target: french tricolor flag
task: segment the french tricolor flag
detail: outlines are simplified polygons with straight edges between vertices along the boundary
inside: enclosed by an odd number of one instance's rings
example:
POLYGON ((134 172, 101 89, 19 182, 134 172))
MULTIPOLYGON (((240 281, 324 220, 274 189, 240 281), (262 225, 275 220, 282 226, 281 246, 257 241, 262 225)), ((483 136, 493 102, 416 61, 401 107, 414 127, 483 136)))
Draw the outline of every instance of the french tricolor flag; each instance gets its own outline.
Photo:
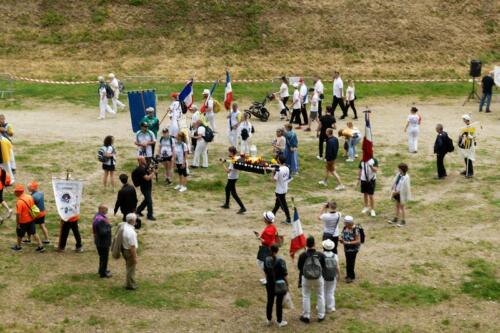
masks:
POLYGON ((296 207, 294 207, 294 216, 292 224, 292 234, 289 253, 292 258, 294 258, 295 253, 300 250, 306 247, 306 240, 303 231, 299 217, 298 212, 296 207))
POLYGON ((185 104, 188 109, 191 107, 194 101, 193 94, 193 79, 192 79, 187 82, 185 86, 180 93, 178 97, 179 102, 180 101, 184 101, 185 104))
POLYGON ((233 95, 231 82, 229 73, 226 69, 226 83, 224 99, 224 105, 226 110, 229 110, 231 106, 231 104, 233 100, 233 95))
POLYGON ((363 139, 362 146, 362 153, 363 151, 362 160, 365 162, 369 161, 373 156, 373 141, 371 125, 369 116, 370 116, 371 111, 367 110, 365 112, 364 110, 365 118, 365 135, 363 139))

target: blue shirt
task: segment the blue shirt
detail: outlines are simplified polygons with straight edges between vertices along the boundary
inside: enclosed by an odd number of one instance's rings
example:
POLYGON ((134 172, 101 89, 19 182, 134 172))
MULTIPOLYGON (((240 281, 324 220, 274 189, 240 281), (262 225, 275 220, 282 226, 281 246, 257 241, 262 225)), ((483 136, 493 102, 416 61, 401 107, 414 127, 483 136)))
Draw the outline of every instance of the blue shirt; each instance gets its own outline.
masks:
POLYGON ((40 191, 36 191, 32 193, 32 196, 34 200, 35 205, 36 204, 40 211, 45 211, 44 198, 44 193, 40 191))

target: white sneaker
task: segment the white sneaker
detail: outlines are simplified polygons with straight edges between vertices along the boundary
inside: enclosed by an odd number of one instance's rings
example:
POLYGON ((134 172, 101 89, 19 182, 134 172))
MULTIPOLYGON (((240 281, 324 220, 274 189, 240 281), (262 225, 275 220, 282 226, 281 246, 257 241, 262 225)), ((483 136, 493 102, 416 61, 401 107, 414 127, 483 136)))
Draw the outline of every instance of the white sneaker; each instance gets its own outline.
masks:
POLYGON ((265 323, 266 326, 271 326, 273 324, 272 320, 266 320, 265 323))
POLYGON ((187 191, 187 187, 183 186, 181 186, 181 189, 180 187, 179 192, 183 192, 187 191))
POLYGON ((283 327, 287 326, 288 322, 287 324, 287 321, 283 320, 279 323, 278 322, 278 327, 283 327))
POLYGON ((96 119, 101 120, 106 119, 103 117, 99 117, 96 119))
POLYGON ((267 283, 267 282, 266 278, 262 278, 259 280, 262 285, 266 285, 267 283))
POLYGON ((347 159, 346 162, 354 162, 354 160, 352 159, 347 159))
POLYGON ((343 185, 339 185, 334 189, 337 191, 345 190, 345 186, 343 185))
POLYGON ((316 156, 318 160, 322 160, 323 158, 322 157, 318 155, 319 156, 316 156))
POLYGON ((180 185, 176 185, 174 188, 175 190, 179 190, 182 186, 179 184, 180 185))
POLYGON ((327 186, 327 182, 323 180, 322 180, 317 183, 324 186, 327 186))
POLYGON ((361 212, 362 214, 366 214, 370 209, 368 207, 364 207, 361 212))
POLYGON ((371 217, 376 217, 376 212, 372 209, 370 213, 371 217))

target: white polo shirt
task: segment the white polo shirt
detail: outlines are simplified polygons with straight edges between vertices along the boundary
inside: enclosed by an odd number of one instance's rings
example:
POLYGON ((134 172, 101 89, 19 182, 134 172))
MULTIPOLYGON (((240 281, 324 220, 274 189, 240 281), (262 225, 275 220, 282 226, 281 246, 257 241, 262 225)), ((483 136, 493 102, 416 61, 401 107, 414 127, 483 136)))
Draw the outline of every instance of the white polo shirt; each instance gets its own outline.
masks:
POLYGON ((292 108, 295 109, 300 109, 301 107, 301 103, 300 94, 298 89, 295 89, 293 95, 293 99, 292 108))
POLYGON ((124 249, 129 250, 131 246, 135 246, 136 249, 138 249, 138 245, 137 234, 135 230, 134 226, 130 225, 129 223, 125 222, 123 229, 122 246, 124 249))
POLYGON ((316 91, 315 91, 311 99, 311 103, 310 112, 318 112, 319 110, 319 102, 320 98, 319 97, 319 93, 316 91))
POLYGON ((342 98, 343 94, 343 82, 341 78, 339 77, 333 81, 333 92, 334 96, 338 98, 342 98))
POLYGON ((315 91, 320 95, 324 93, 324 86, 322 82, 320 81, 322 80, 317 80, 314 86, 315 91))
POLYGON ((280 96, 281 98, 288 97, 289 97, 289 92, 288 85, 284 82, 283 82, 280 87, 280 96))
MULTIPOLYGON (((152 141, 156 141, 156 139, 153 132, 147 129, 145 133, 141 130, 140 129, 136 134, 136 142, 141 143, 146 143, 152 141)), ((146 148, 142 147, 138 147, 138 156, 151 157, 153 156, 152 146, 148 145, 146 148)))
POLYGON ((308 89, 305 83, 300 86, 300 93, 301 103, 303 104, 307 104, 308 102, 308 89))
POLYGON ((290 172, 288 167, 284 165, 281 165, 279 169, 274 175, 274 179, 276 183, 275 193, 280 194, 286 194, 288 190, 288 185, 290 172))

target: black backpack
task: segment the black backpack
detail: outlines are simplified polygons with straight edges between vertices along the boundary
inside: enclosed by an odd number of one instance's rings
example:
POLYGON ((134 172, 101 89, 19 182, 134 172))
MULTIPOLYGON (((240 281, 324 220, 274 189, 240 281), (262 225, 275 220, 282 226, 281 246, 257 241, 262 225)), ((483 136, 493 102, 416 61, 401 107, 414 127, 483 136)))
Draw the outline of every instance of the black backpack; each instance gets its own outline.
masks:
POLYGON ((454 147, 453 140, 448 136, 446 136, 446 150, 449 154, 450 153, 454 151, 454 147))
POLYGON ((180 105, 182 113, 182 114, 186 114, 188 110, 187 106, 184 101, 180 101, 180 105))
POLYGON ((99 149, 97 153, 97 157, 98 161, 103 163, 106 162, 106 157, 104 156, 106 149, 107 148, 103 146, 100 148, 99 149))
POLYGON ((210 127, 206 126, 205 127, 205 136, 203 136, 204 140, 208 143, 208 142, 212 142, 214 138, 214 134, 213 131, 210 127))
POLYGON ((362 226, 361 225, 357 225, 356 228, 358 229, 360 236, 360 240, 362 244, 365 242, 365 232, 362 226))
POLYGON ((105 85, 106 93, 106 97, 109 98, 113 98, 114 96, 114 92, 110 86, 111 85, 107 84, 105 85))
POLYGON ((142 183, 143 180, 140 174, 139 173, 139 168, 135 168, 131 175, 132 181, 135 187, 139 187, 142 183))
POLYGON ((245 128, 244 127, 241 131, 241 138, 244 142, 245 141, 249 138, 249 134, 247 129, 245 128))

